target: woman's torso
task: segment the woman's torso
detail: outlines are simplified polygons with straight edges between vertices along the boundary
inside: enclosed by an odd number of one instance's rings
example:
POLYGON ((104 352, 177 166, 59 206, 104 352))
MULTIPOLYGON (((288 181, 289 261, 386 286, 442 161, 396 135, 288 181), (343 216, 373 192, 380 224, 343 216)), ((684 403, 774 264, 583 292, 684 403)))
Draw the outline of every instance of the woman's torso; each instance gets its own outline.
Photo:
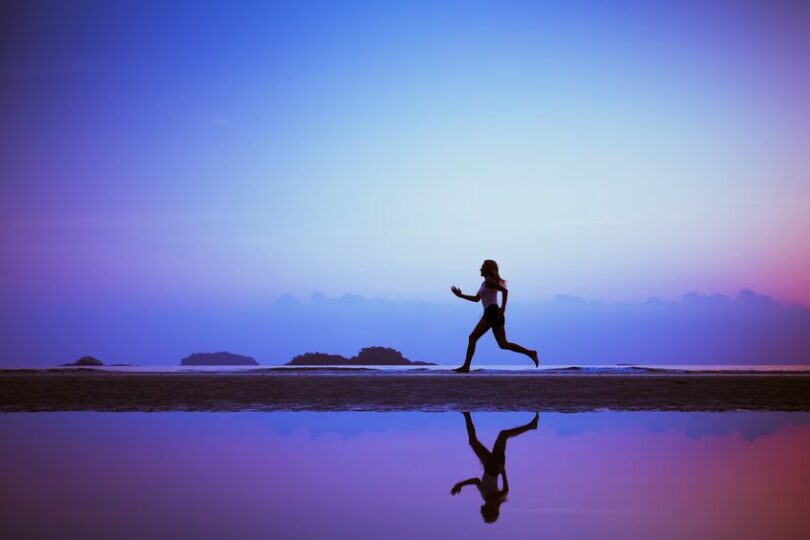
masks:
POLYGON ((484 499, 488 498, 499 491, 498 486, 498 482, 497 475, 495 476, 490 475, 484 472, 478 487, 481 494, 484 499))
POLYGON ((484 281, 481 285, 478 292, 483 306, 485 308, 490 305, 498 303, 497 298, 498 290, 487 286, 486 281, 484 281))

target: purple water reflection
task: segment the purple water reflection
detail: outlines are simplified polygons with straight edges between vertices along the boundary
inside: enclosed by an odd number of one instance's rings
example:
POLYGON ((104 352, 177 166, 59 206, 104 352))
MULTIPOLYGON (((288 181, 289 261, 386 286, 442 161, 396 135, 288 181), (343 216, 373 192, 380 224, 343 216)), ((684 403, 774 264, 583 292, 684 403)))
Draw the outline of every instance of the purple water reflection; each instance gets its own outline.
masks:
MULTIPOLYGON (((483 474, 481 466, 470 446, 461 413, 74 413, 8 414, 0 416, 0 478, 0 531, 4 538, 192 538, 407 538, 420 537, 599 538, 655 537, 660 538, 808 538, 810 526, 805 518, 810 492, 810 415, 801 413, 612 413, 540 414, 539 428, 508 441, 506 459, 510 490, 496 523, 485 524, 480 514, 481 496, 475 488, 467 488, 454 498, 449 489, 458 481, 483 474)), ((473 413, 478 438, 489 449, 500 430, 527 423, 533 414, 473 413)))

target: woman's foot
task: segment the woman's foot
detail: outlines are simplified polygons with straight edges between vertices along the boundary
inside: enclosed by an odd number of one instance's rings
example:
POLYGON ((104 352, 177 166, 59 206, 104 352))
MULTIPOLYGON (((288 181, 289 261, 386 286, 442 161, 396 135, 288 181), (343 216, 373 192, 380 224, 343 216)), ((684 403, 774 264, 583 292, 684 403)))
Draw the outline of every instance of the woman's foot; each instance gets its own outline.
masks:
POLYGON ((534 350, 530 352, 530 357, 534 363, 535 367, 539 367, 538 351, 534 350))
POLYGON ((461 366, 452 370, 455 372, 460 373, 469 373, 470 369, 469 370, 469 366, 461 366))
POLYGON ((536 413, 535 416, 532 421, 528 422, 531 429, 537 429, 538 425, 539 415, 539 413, 536 413))

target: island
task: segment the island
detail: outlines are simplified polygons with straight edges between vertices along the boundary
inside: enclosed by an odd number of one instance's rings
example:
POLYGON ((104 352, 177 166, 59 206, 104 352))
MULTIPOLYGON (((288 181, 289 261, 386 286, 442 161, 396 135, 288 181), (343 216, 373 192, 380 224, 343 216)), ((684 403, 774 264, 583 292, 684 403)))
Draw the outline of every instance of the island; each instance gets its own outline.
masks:
POLYGON ((253 358, 248 356, 240 355, 223 351, 215 353, 194 353, 182 359, 179 365, 188 366, 250 366, 259 365, 257 361, 253 358))
POLYGON ((87 355, 82 357, 71 363, 62 364, 62 366, 102 366, 104 365, 102 361, 92 356, 87 355))
POLYGON ((412 361, 404 357, 402 353, 392 348, 376 346, 362 348, 357 355, 351 358, 347 358, 341 355, 309 352, 295 357, 285 365, 296 366, 361 366, 382 365, 397 366, 420 365, 436 365, 430 362, 412 361))

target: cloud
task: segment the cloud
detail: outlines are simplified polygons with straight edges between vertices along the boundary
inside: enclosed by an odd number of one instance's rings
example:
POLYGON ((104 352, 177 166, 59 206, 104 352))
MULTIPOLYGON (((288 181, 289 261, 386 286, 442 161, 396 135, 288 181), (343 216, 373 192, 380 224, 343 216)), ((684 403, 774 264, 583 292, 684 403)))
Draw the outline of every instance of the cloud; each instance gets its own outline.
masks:
POLYGON ((762 308, 779 308, 777 302, 770 297, 766 295, 759 294, 749 289, 744 289, 739 292, 738 297, 739 302, 750 306, 754 306, 762 308))
POLYGON ((691 293, 686 293, 682 296, 682 300, 685 304, 698 305, 728 305, 731 301, 727 296, 720 294, 714 294, 708 295, 695 292, 689 292, 691 293))
MULTIPOLYGON (((4 336, 4 365, 57 364, 88 353, 110 363, 176 364, 191 351, 222 350, 253 356, 263 363, 283 363, 300 353, 317 351, 351 356, 364 346, 393 346, 410 359, 460 365, 466 349, 468 334, 480 318, 480 306, 451 300, 436 303, 371 299, 352 294, 332 298, 316 291, 307 300, 285 294, 261 307, 248 309, 114 310, 88 307, 56 312, 52 309, 4 312, 0 323, 20 329, 4 336)), ((810 308, 781 305, 768 296, 744 289, 733 298, 718 294, 687 293, 677 302, 650 299, 637 303, 600 302, 562 294, 547 302, 523 303, 510 301, 507 316, 507 339, 540 351, 544 364, 779 364, 810 363, 810 308)), ((499 349, 490 334, 479 340, 475 361, 479 364, 520 364, 529 360, 520 355, 499 349)))

